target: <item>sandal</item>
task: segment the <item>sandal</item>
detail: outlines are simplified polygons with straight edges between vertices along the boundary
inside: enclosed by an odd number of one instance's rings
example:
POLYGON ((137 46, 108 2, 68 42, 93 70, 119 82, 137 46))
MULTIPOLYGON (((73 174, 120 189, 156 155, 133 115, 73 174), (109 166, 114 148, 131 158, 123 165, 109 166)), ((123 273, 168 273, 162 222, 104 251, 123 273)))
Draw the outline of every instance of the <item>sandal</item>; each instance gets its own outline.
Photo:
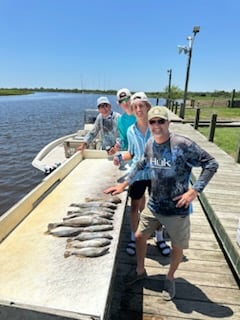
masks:
POLYGON ((136 253, 136 248, 135 241, 133 240, 131 240, 128 244, 126 248, 126 252, 131 256, 134 256, 136 253))
POLYGON ((168 246, 164 240, 160 241, 157 241, 156 244, 162 255, 166 257, 170 255, 171 250, 169 246, 168 246))

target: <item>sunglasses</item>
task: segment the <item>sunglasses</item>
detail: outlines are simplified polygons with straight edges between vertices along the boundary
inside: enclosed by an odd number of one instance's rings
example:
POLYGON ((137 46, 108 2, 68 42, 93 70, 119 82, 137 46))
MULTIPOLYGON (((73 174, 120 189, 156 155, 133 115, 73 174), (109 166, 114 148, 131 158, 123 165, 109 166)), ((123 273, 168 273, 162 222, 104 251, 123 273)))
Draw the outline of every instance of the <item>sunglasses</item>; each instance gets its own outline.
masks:
POLYGON ((98 108, 99 109, 103 108, 107 108, 110 106, 106 103, 103 103, 99 105, 98 108))
POLYGON ((159 119, 155 120, 149 120, 149 124, 151 125, 155 124, 159 124, 160 125, 165 123, 167 121, 164 119, 159 119))
POLYGON ((121 104, 125 102, 128 102, 130 99, 130 97, 126 97, 128 98, 125 98, 121 100, 119 100, 119 104, 121 104))

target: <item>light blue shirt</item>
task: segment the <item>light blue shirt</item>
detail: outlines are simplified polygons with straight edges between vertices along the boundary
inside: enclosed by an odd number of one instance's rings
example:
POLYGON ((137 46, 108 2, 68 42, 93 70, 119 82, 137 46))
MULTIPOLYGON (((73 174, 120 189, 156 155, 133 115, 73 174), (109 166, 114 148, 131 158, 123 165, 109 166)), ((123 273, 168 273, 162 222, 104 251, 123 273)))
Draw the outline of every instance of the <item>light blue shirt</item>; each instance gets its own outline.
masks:
MULTIPOLYGON (((127 132, 128 146, 128 150, 129 152, 132 156, 132 160, 131 164, 130 173, 134 168, 136 163, 143 158, 144 154, 145 146, 147 142, 151 135, 149 128, 148 127, 144 135, 138 128, 137 123, 135 123, 128 128, 127 132)), ((138 180, 147 180, 148 178, 147 172, 143 170, 139 175, 137 179, 138 180)))

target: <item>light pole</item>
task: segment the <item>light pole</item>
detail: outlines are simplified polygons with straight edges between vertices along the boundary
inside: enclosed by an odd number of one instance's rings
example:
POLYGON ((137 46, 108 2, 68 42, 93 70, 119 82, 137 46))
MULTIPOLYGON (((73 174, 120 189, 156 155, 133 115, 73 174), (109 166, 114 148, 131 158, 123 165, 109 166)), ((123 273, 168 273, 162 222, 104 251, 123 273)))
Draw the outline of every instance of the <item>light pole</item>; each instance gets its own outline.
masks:
POLYGON ((196 34, 200 31, 200 26, 194 26, 193 31, 193 36, 188 36, 187 39, 189 42, 188 48, 187 46, 178 46, 179 54, 183 52, 185 53, 183 54, 188 54, 188 59, 186 75, 185 85, 183 103, 181 104, 180 111, 180 116, 183 120, 184 119, 185 113, 185 109, 187 97, 188 85, 190 70, 191 61, 193 45, 196 34))
POLYGON ((167 72, 169 73, 169 77, 168 90, 167 106, 167 108, 170 108, 170 104, 171 92, 171 83, 172 73, 172 69, 168 69, 167 72))

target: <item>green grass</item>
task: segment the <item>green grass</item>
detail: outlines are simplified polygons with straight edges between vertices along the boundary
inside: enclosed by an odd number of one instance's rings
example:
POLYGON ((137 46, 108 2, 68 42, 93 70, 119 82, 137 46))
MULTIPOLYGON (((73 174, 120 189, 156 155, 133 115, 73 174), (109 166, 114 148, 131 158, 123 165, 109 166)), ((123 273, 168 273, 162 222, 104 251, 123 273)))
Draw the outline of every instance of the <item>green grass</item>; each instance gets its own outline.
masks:
MULTIPOLYGON (((214 143, 231 156, 235 159, 237 154, 238 145, 240 142, 240 127, 217 127, 215 130, 214 143)), ((213 106, 215 107, 200 107, 200 122, 204 120, 211 120, 212 114, 217 114, 217 120, 234 121, 240 121, 240 108, 235 108, 219 107, 213 106)), ((194 122, 196 111, 196 109, 186 108, 184 120, 194 122)), ((204 135, 208 138, 209 134, 209 127, 199 127, 198 130, 204 135)))
MULTIPOLYGON (((214 141, 214 143, 220 147, 223 150, 235 159, 236 159, 238 145, 240 142, 240 128, 228 128, 230 127, 225 128, 221 128, 217 127, 215 130, 214 141)), ((199 132, 200 132, 208 138, 209 134, 209 128, 205 127, 200 127, 202 128, 198 128, 199 132)))
MULTIPOLYGON (((210 120, 212 115, 213 114, 217 114, 217 120, 235 120, 240 121, 240 108, 236 108, 218 107, 207 107, 203 108, 200 108, 200 121, 203 120, 210 120)), ((185 115, 184 119, 190 121, 194 121, 196 112, 196 109, 185 108, 185 115)))

